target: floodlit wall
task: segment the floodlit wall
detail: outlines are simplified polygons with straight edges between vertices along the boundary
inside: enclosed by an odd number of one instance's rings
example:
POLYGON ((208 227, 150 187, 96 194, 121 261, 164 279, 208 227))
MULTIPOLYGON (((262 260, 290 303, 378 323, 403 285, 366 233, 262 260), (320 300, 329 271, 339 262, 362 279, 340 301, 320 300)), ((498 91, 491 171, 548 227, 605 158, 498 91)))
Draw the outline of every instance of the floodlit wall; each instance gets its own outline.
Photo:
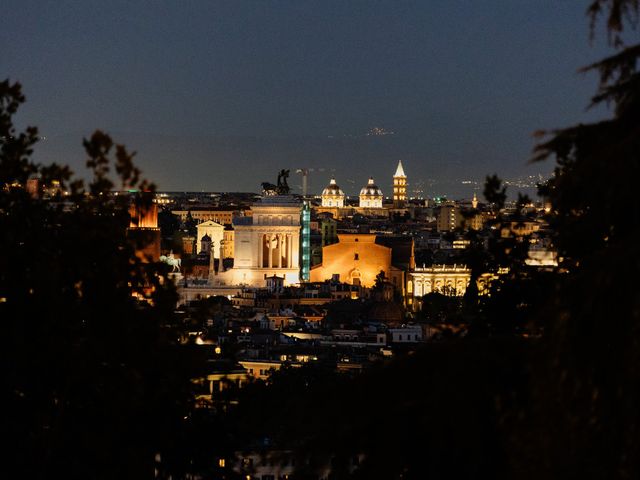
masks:
POLYGON ((338 243, 323 247, 323 262, 311 270, 311 282, 321 282, 330 278, 337 273, 341 281, 353 284, 360 284, 366 287, 372 287, 375 283, 375 278, 380 271, 384 271, 387 277, 391 278, 391 248, 375 244, 376 234, 338 234, 338 243))

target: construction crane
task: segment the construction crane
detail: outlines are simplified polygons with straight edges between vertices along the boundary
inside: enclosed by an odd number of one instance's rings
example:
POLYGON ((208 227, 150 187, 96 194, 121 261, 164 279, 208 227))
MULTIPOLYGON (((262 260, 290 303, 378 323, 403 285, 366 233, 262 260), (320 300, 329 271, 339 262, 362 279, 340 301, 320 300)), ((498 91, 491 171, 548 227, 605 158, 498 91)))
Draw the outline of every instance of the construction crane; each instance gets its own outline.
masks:
MULTIPOLYGON (((307 196, 308 181, 308 177, 309 173, 314 172, 323 172, 328 169, 322 168, 299 168, 294 171, 302 175, 302 193, 303 197, 307 196)), ((331 169, 332 172, 335 169, 331 169)))

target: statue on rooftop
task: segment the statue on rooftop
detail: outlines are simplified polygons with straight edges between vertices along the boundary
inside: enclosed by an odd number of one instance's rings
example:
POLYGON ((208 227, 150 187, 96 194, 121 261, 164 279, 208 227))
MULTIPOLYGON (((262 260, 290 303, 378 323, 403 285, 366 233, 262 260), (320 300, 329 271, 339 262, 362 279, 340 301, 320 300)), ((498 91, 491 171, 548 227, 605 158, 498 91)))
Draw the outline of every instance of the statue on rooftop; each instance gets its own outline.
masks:
POLYGON ((288 186, 287 179, 289 175, 289 169, 282 169, 278 174, 277 181, 277 185, 272 184, 267 182, 262 182, 263 195, 267 196, 280 195, 288 195, 290 192, 290 187, 288 186))
POLYGON ((268 182, 264 182, 260 185, 262 185, 263 195, 266 196, 270 196, 277 195, 277 186, 268 182))
POLYGON ((277 186, 277 191, 279 195, 288 195, 290 192, 290 187, 288 186, 287 179, 289 175, 289 169, 283 169, 278 173, 277 186))

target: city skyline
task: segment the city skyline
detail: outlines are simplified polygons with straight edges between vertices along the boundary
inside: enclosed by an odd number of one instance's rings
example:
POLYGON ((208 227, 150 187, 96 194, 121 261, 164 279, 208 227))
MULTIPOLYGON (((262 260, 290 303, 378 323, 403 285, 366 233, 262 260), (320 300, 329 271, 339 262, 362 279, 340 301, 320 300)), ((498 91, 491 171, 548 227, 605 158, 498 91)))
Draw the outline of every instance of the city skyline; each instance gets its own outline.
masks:
MULTIPOLYGON (((353 194, 369 175, 386 180, 390 166, 402 158, 414 179, 443 184, 470 179, 476 181, 493 172, 511 178, 550 172, 551 164, 528 165, 535 130, 598 118, 603 110, 585 112, 585 100, 593 90, 595 78, 576 74, 577 69, 603 53, 602 42, 587 47, 588 29, 580 5, 498 1, 480 6, 457 2, 401 3, 326 2, 319 4, 252 2, 149 5, 111 2, 107 5, 85 2, 60 5, 20 2, 10 4, 3 22, 3 59, 7 74, 23 84, 27 100, 18 122, 38 125, 45 140, 35 147, 35 159, 43 163, 68 163, 82 176, 85 172, 80 139, 97 127, 110 133, 115 140, 138 152, 137 162, 161 190, 255 191, 277 168, 343 169, 343 178, 354 180, 353 194)), ((309 177, 309 191, 321 190, 328 180, 316 174, 309 177)), ((470 193, 461 185, 434 193, 462 197, 470 193)))
POLYGON ((640 199, 635 191, 640 169, 640 0, 484 0, 195 0, 188 2, 141 0, 5 0, 0 21, 0 145, 0 317, 3 321, 3 423, 9 439, 4 471, 22 478, 202 480, 469 479, 640 479, 640 327, 637 281, 640 276, 640 199))
MULTIPOLYGON (((472 198, 474 194, 480 198, 485 184, 485 179, 438 181, 433 179, 413 179, 412 183, 407 185, 407 198, 412 199, 434 199, 441 198, 461 200, 467 200, 472 198), (458 194, 453 194, 449 192, 458 192, 458 194)), ((526 193, 534 200, 539 200, 537 192, 538 185, 550 177, 539 174, 522 177, 502 179, 506 187, 509 200, 513 202, 517 197, 517 193, 526 193)), ((320 198, 322 190, 328 185, 331 179, 335 179, 342 189, 345 184, 345 195, 352 200, 357 200, 359 191, 366 183, 358 184, 356 180, 348 179, 342 184, 337 181, 340 176, 335 169, 327 172, 319 172, 318 176, 330 173, 327 177, 328 181, 318 189, 315 184, 320 181, 310 182, 311 186, 306 197, 320 198)), ((253 193, 260 196, 260 186, 252 190, 246 191, 229 189, 223 190, 158 190, 158 193, 209 193, 213 194, 236 193, 253 193)), ((381 185, 385 201, 392 199, 392 193, 391 183, 385 179, 380 179, 384 181, 375 181, 381 185)), ((293 194, 301 195, 302 185, 298 176, 294 175, 293 182, 289 182, 293 194)))

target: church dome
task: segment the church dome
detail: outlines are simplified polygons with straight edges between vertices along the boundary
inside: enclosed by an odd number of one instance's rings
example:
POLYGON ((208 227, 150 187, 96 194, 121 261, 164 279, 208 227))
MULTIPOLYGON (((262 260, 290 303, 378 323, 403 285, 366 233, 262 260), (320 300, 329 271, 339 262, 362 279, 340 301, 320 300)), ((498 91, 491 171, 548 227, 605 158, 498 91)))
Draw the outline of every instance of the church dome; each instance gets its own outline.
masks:
POLYGON ((325 196, 344 196, 344 193, 337 184, 334 177, 330 181, 329 185, 323 190, 322 195, 325 196))
POLYGON ((361 189, 360 194, 362 196, 375 196, 382 197, 383 195, 381 190, 375 183, 373 177, 369 177, 368 184, 361 189))

